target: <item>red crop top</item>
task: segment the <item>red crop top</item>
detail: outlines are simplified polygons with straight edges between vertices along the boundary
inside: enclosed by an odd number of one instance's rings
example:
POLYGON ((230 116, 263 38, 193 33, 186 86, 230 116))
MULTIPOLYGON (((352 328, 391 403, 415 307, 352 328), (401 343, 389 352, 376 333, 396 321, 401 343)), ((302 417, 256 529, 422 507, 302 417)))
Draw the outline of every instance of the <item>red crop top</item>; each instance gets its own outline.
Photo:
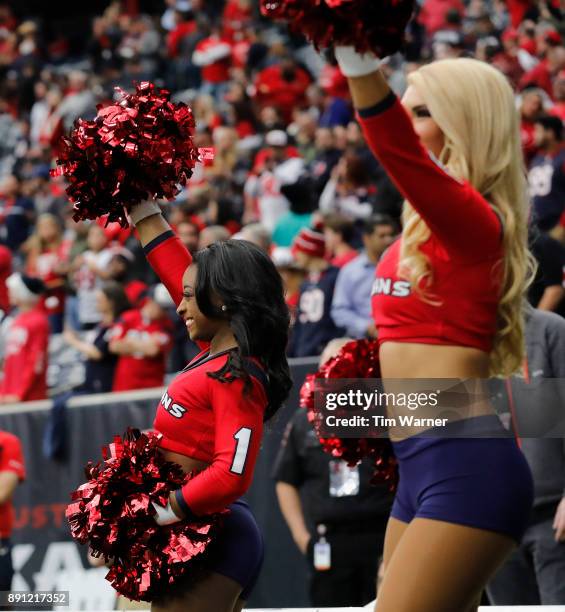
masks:
MULTIPOLYGON (((226 362, 229 352, 218 353, 210 358, 204 350, 179 374, 175 377, 165 392, 157 409, 154 428, 163 435, 160 447, 211 464, 182 488, 182 497, 192 513, 202 515, 221 510, 245 493, 251 483, 255 464, 261 443, 264 413, 268 402, 265 388, 260 380, 251 373, 252 385, 248 393, 243 393, 244 381, 239 379, 224 383, 209 377, 206 372, 219 370, 226 362)), ((177 304, 182 299, 182 276, 191 260, 190 255, 177 237, 169 231, 156 238, 144 248, 149 261, 177 304)))
POLYGON ((175 377, 165 392, 158 407, 153 427, 163 435, 160 446, 165 449, 209 463, 209 467, 201 472, 183 487, 182 495, 190 510, 198 515, 219 511, 245 493, 251 483, 256 459, 260 448, 267 397, 262 383, 252 376, 252 386, 247 395, 243 393, 244 381, 238 378, 226 384, 209 377, 207 373, 221 368, 227 360, 227 353, 219 353, 207 359, 202 359, 208 354, 204 351, 194 359, 185 370, 175 377))
POLYGON ((377 268, 372 294, 372 310, 380 342, 394 341, 475 347, 490 353, 496 329, 500 286, 500 267, 495 265, 503 257, 501 223, 491 205, 469 183, 455 179, 425 150, 413 128, 411 120, 397 98, 392 94, 375 107, 358 111, 358 116, 368 144, 404 197, 409 201, 431 230, 431 236, 420 248, 429 259, 432 273, 432 283, 428 289, 437 305, 425 302, 397 272, 401 239, 396 241, 384 254, 377 268))

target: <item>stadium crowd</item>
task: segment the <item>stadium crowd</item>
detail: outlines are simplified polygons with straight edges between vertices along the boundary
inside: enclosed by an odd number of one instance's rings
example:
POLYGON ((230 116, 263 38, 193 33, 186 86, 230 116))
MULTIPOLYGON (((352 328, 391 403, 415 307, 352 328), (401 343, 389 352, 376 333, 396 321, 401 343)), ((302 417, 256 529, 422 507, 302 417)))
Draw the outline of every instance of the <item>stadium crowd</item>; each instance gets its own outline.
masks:
MULTIPOLYGON (((195 352, 174 312, 174 305, 147 265, 131 229, 100 222, 74 223, 63 180, 49 178, 61 139, 78 117, 93 118, 98 103, 116 99, 116 87, 131 89, 132 83, 149 80, 172 91, 174 100, 188 102, 195 114, 197 147, 214 147, 214 157, 197 166, 187 188, 172 202, 162 204, 167 217, 191 252, 231 236, 253 241, 271 254, 284 280, 294 321, 288 356, 318 356, 329 341, 344 335, 356 338, 376 336, 370 313, 370 296, 376 261, 400 230, 402 199, 365 144, 351 107, 346 81, 330 53, 316 54, 304 41, 260 17, 256 3, 245 0, 206 3, 201 0, 166 0, 159 15, 132 11, 133 3, 113 2, 91 19, 90 36, 77 46, 41 19, 16 15, 7 4, 0 4, 0 306, 4 319, 0 333, 3 361, 0 403, 40 399, 66 386, 83 393, 160 386, 167 372, 179 371, 195 352), (79 356, 85 367, 61 383, 63 363, 76 363, 79 356)), ((565 150, 562 131, 565 118, 565 22, 550 2, 523 4, 498 0, 424 0, 409 27, 405 55, 391 57, 384 67, 398 94, 405 90, 407 73, 427 61, 449 57, 473 56, 499 67, 515 86, 532 201, 532 248, 541 266, 529 297, 534 306, 564 314, 565 150)))

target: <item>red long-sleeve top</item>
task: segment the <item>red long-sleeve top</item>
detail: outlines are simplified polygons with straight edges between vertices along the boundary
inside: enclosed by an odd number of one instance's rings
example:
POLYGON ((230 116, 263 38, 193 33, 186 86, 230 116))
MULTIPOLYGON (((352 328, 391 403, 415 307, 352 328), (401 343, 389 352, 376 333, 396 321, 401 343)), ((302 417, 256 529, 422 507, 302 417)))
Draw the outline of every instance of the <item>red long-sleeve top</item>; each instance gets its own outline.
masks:
MULTIPOLYGON (((26 476, 23 455, 20 440, 14 435, 6 431, 0 430, 0 472, 12 472, 16 474, 19 481, 23 481, 26 476)), ((12 532, 14 520, 14 512, 12 500, 8 501, 0 505, 0 538, 9 538, 12 532)))
MULTIPOLYGON (((221 510, 244 494, 250 485, 261 442, 264 414, 268 401, 262 380, 252 374, 250 388, 246 393, 242 379, 221 382, 208 376, 209 372, 217 371, 226 363, 228 352, 219 353, 210 357, 205 349, 173 380, 165 392, 157 409, 154 428, 163 435, 161 448, 206 462, 210 465, 182 488, 182 496, 191 512, 201 515, 221 510)), ((182 277, 191 260, 191 256, 173 232, 166 232, 144 247, 148 260, 167 288, 176 304, 182 299, 182 277)), ((257 361, 253 360, 255 368, 260 367, 257 361)))
POLYGON ((28 401, 45 399, 47 395, 46 373, 47 369, 48 351, 49 325, 47 316, 39 306, 29 311, 18 314, 10 324, 7 332, 3 378, 0 384, 0 396, 16 396, 19 401, 28 401))
POLYGON ((420 248, 430 261, 433 280, 427 290, 438 304, 430 304, 414 291, 407 280, 398 275, 398 266, 401 240, 396 241, 385 253, 378 264, 372 294, 372 310, 380 341, 398 341, 475 347, 490 353, 497 324, 497 313, 500 290, 500 273, 495 270, 503 255, 501 222, 491 205, 473 186, 450 175, 421 144, 409 117, 396 97, 392 94, 379 105, 359 112, 360 121, 368 144, 400 191, 424 220, 431 231, 431 236, 420 248))

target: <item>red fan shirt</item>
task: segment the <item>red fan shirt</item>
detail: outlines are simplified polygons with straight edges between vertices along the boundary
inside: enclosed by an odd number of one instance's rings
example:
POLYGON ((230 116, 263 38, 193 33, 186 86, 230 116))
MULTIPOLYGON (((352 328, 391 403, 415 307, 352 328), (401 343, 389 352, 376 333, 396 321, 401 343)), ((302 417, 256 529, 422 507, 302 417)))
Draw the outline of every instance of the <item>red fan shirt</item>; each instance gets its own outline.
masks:
POLYGON ((339 268, 343 267, 349 263, 359 255, 359 254, 356 250, 352 250, 342 254, 334 256, 330 261, 331 265, 339 268))
POLYGON ((494 269, 503 256, 501 222, 489 202, 468 183, 454 178, 425 150, 414 130, 409 117, 396 97, 391 94, 381 105, 361 112, 360 120, 368 144, 400 191, 416 210, 430 229, 432 235, 420 248, 430 261, 433 278, 428 290, 436 304, 425 301, 399 273, 398 268, 401 240, 396 241, 383 255, 377 267, 372 293, 372 308, 380 342, 394 341, 474 347, 490 353, 497 326, 497 313, 500 290, 500 278, 494 269))
POLYGON ((181 54, 181 50, 183 39, 193 34, 197 27, 194 19, 189 21, 181 22, 168 34, 166 42, 168 56, 171 58, 176 58, 181 54))
POLYGON ((257 102, 262 106, 274 106, 280 109, 286 122, 290 122, 293 110, 306 102, 305 93, 311 81, 309 75, 302 69, 297 66, 292 80, 284 80, 280 66, 274 65, 262 70, 257 76, 255 81, 256 95, 257 102))
POLYGON ((193 56, 193 62, 197 65, 201 66, 202 79, 206 82, 211 83, 222 83, 228 80, 229 76, 229 70, 231 63, 231 54, 232 50, 230 44, 227 40, 214 36, 210 36, 197 44, 193 56))
MULTIPOLYGON (((11 472, 15 473, 20 481, 24 481, 26 474, 20 440, 14 435, 0 429, 0 473, 5 472, 11 472)), ((14 520, 14 513, 12 501, 8 501, 0 505, 0 538, 9 538, 12 532, 14 520)))
POLYGON ((5 346, 3 377, 0 383, 0 396, 14 395, 21 401, 41 400, 47 398, 46 372, 47 370, 48 352, 49 325, 47 316, 40 306, 32 310, 18 314, 8 325, 5 346))
POLYGON ((150 321, 144 318, 140 310, 131 310, 124 313, 121 318, 111 330, 112 340, 128 338, 137 340, 154 339, 159 343, 160 353, 154 357, 149 357, 142 354, 124 355, 119 356, 114 376, 113 391, 122 391, 163 386, 166 364, 166 356, 172 346, 172 324, 168 318, 150 321))
POLYGON ((557 102, 551 109, 549 112, 550 115, 556 116, 560 118, 562 122, 565 122, 565 102, 561 101, 562 102, 557 102))
POLYGON ((462 17, 465 13, 465 6, 461 0, 425 0, 422 5, 418 20, 425 28, 427 33, 430 37, 439 30, 447 29, 448 25, 447 20, 447 16, 450 10, 457 10, 462 17))
POLYGON ((64 309, 66 294, 65 288, 62 284, 66 275, 56 271, 58 265, 68 260, 70 249, 72 245, 71 241, 66 240, 53 249, 46 250, 31 257, 26 266, 26 273, 31 276, 38 277, 45 283, 47 290, 42 299, 42 304, 48 314, 63 313, 64 309))
POLYGON ((522 75, 519 85, 520 85, 520 89, 533 85, 545 90, 550 97, 553 95, 553 76, 550 71, 547 59, 544 59, 531 70, 522 75))
POLYGON ((348 84, 346 77, 341 72, 339 67, 326 64, 322 69, 318 78, 318 83, 327 94, 333 97, 337 97, 349 100, 350 96, 348 84))
POLYGON ((253 16, 251 4, 243 3, 238 0, 227 0, 223 13, 222 23, 224 37, 233 38, 235 34, 251 23, 253 19, 253 16))

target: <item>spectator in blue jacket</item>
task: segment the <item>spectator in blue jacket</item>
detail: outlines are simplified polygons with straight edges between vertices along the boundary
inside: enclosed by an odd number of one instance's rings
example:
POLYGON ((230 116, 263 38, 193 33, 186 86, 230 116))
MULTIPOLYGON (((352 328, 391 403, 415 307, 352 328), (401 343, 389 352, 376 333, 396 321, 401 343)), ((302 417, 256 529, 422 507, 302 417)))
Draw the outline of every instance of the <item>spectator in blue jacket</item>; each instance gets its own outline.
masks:
POLYGON ((398 232, 398 226, 391 216, 376 213, 364 222, 362 238, 364 247, 364 251, 340 270, 337 279, 332 304, 331 315, 336 326, 344 328, 347 335, 354 338, 376 338, 376 330, 371 313, 371 289, 374 281, 376 265, 385 250, 393 241, 398 232))
POLYGON ((288 350, 288 356, 294 357, 318 356, 329 341, 335 338, 343 336, 343 330, 334 324, 330 314, 336 279, 339 269, 331 265, 325 258, 326 247, 324 234, 314 229, 306 228, 301 230, 293 242, 292 251, 298 265, 306 271, 306 277, 300 288, 297 311, 296 321, 291 334, 288 350))

